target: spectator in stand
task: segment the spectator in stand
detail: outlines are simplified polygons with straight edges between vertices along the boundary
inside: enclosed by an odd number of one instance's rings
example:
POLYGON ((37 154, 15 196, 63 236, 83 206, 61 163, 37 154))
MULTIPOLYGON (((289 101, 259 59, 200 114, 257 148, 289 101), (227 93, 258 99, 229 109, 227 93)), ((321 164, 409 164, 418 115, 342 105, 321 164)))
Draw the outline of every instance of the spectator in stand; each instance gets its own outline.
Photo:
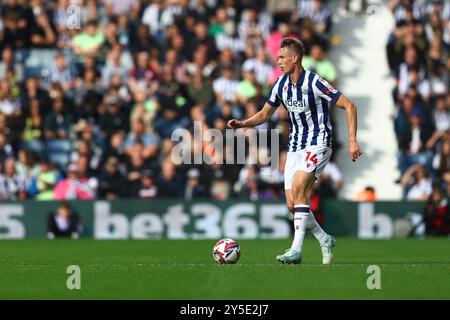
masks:
POLYGON ((5 160, 9 158, 13 158, 14 154, 14 150, 10 143, 9 144, 8 139, 5 133, 0 131, 0 165, 2 162, 3 164, 5 160))
POLYGON ((260 47, 263 45, 263 41, 269 36, 270 28, 271 21, 264 18, 263 14, 259 14, 256 8, 249 7, 245 9, 242 13, 242 18, 237 28, 238 33, 241 40, 245 43, 249 43, 256 47, 260 47))
POLYGON ((122 79, 127 80, 128 76, 127 69, 123 62, 121 58, 122 56, 122 50, 120 45, 115 45, 108 53, 105 65, 102 70, 102 83, 105 88, 108 88, 110 85, 112 75, 120 75, 122 79))
POLYGON ((22 113, 22 107, 20 98, 16 89, 13 87, 11 85, 7 80, 0 81, 0 112, 7 116, 8 120, 11 121, 18 120, 22 113))
POLYGON ((126 118, 125 110, 123 110, 123 100, 118 97, 116 93, 105 98, 106 102, 106 110, 100 117, 100 122, 99 124, 103 137, 108 138, 115 132, 120 131, 124 132, 124 133, 128 131, 128 122, 126 118))
POLYGON ((131 112, 130 119, 131 124, 139 119, 143 121, 147 133, 155 134, 154 126, 154 122, 159 106, 158 102, 155 96, 150 95, 148 91, 144 89, 140 89, 135 91, 133 95, 133 99, 134 105, 131 112))
POLYGON ((205 45, 200 45, 193 53, 192 62, 188 62, 186 66, 186 71, 190 76, 194 75, 198 73, 205 77, 210 77, 212 74, 216 66, 216 63, 212 61, 213 62, 208 63, 208 49, 205 45))
POLYGON ((137 197, 141 199, 152 199, 157 197, 158 195, 158 188, 155 183, 155 177, 154 179, 155 174, 153 170, 151 169, 146 169, 142 171, 141 180, 141 184, 138 190, 138 194, 132 196, 137 197))
POLYGON ((42 157, 39 162, 36 174, 32 178, 30 186, 29 191, 30 196, 33 196, 35 200, 54 200, 54 189, 59 180, 63 179, 61 175, 54 167, 51 163, 46 157, 42 157))
POLYGON ((325 5, 323 0, 297 0, 297 9, 294 13, 294 19, 297 19, 300 23, 307 19, 311 21, 314 27, 314 30, 319 33, 325 33, 331 31, 331 13, 327 6, 325 5))
POLYGON ((120 131, 117 131, 112 134, 108 144, 106 146, 103 151, 102 155, 101 164, 100 166, 101 168, 108 158, 113 157, 118 158, 120 163, 124 163, 125 159, 124 149, 123 146, 124 136, 124 132, 120 131))
POLYGON ((110 200, 127 197, 127 191, 128 191, 126 178, 123 175, 120 170, 120 164, 118 159, 114 157, 110 157, 106 162, 104 171, 101 175, 99 181, 98 198, 104 198, 110 200))
MULTIPOLYGON (((4 80, 7 76, 7 73, 11 70, 12 70, 14 74, 17 81, 22 82, 24 78, 24 68, 22 64, 14 61, 14 51, 12 47, 10 46, 6 46, 3 50, 1 54, 2 60, 1 58, 0 67, 0 80, 4 80)), ((1 43, 1 38, 0 41, 1 43)))
POLYGON ((405 173, 402 178, 402 184, 407 191, 406 196, 406 200, 417 201, 426 201, 432 193, 432 183, 431 179, 427 176, 427 172, 424 166, 419 164, 417 164, 410 167, 405 173))
POLYGON ((85 59, 89 57, 98 59, 101 58, 101 53, 100 49, 104 43, 105 39, 103 32, 98 29, 96 20, 92 20, 88 22, 85 31, 77 35, 73 40, 73 51, 80 59, 81 64, 85 59))
POLYGON ((155 128, 162 139, 170 137, 173 131, 178 128, 186 128, 189 123, 189 119, 187 118, 188 100, 186 99, 188 96, 186 86, 176 82, 173 68, 166 65, 163 69, 162 81, 158 90, 158 100, 161 106, 155 121, 155 128))
POLYGON ((73 73, 69 65, 67 64, 66 59, 64 54, 60 52, 61 53, 57 53, 54 59, 54 63, 50 70, 48 79, 48 83, 56 83, 56 82, 60 83, 63 89, 66 93, 70 91, 74 88, 74 82, 75 78, 73 73))
POLYGON ((19 4, 17 0, 6 0, 4 4, 2 4, 2 16, 4 23, 4 30, 3 41, 5 45, 11 45, 16 48, 21 48, 28 47, 30 44, 31 24, 34 20, 31 12, 26 6, 19 4))
POLYGON ((258 182, 256 178, 257 177, 248 177, 239 195, 243 198, 248 199, 252 201, 256 201, 260 199, 261 198, 261 194, 259 188, 258 182))
POLYGON ((106 7, 107 13, 109 16, 113 16, 124 15, 124 14, 129 15, 130 19, 136 19, 139 15, 140 9, 141 9, 139 0, 104 0, 106 7))
POLYGON ((423 219, 425 223, 425 234, 428 236, 446 236, 450 235, 450 217, 449 210, 448 195, 439 184, 434 184, 431 195, 428 197, 426 207, 424 211, 423 219))
POLYGON ((34 76, 29 76, 25 81, 25 89, 22 93, 21 99, 25 110, 29 110, 30 106, 31 100, 36 99, 39 101, 40 111, 40 116, 44 119, 46 115, 50 112, 51 108, 51 101, 48 90, 41 88, 40 79, 34 76))
POLYGON ((26 149, 19 149, 18 154, 18 158, 16 162, 16 173, 19 175, 23 175, 29 181, 37 172, 35 165, 35 158, 33 154, 30 150, 26 149))
POLYGON ((143 11, 142 18, 141 22, 147 26, 149 30, 152 37, 159 40, 163 38, 163 31, 165 27, 162 21, 161 22, 162 14, 161 14, 164 10, 166 5, 165 0, 155 0, 146 7, 143 11))
POLYGON ((247 59, 244 63, 242 67, 243 71, 254 70, 258 84, 262 85, 266 85, 270 78, 273 69, 271 64, 267 61, 267 55, 265 50, 261 48, 258 50, 255 58, 247 59))
POLYGON ((236 92, 236 99, 239 104, 244 105, 253 98, 257 95, 257 83, 255 71, 254 69, 243 69, 243 80, 239 82, 238 88, 236 92))
POLYGON ((82 231, 82 224, 78 214, 72 211, 68 204, 64 203, 58 207, 56 211, 57 212, 53 212, 48 215, 48 223, 47 236, 49 239, 53 239, 56 237, 70 237, 74 239, 78 239, 82 231))
POLYGON ((73 118, 71 114, 67 112, 65 108, 63 99, 59 98, 53 101, 53 108, 51 112, 46 116, 44 124, 44 135, 46 139, 69 139, 69 132, 73 123, 73 118))
POLYGON ((159 147, 159 138, 154 134, 146 133, 144 121, 141 119, 136 119, 132 124, 132 130, 127 136, 124 143, 125 152, 130 154, 130 148, 132 148, 133 144, 139 141, 143 144, 144 148, 142 154, 145 159, 152 157, 152 158, 156 157, 159 147))
POLYGON ((213 89, 215 93, 216 99, 220 105, 226 101, 233 103, 237 102, 236 101, 236 95, 238 91, 239 87, 239 81, 236 80, 232 66, 227 66, 222 69, 221 76, 213 82, 213 89))
POLYGON ((207 198, 209 197, 209 193, 207 188, 200 182, 200 171, 195 168, 191 168, 187 173, 187 180, 186 187, 184 193, 184 198, 187 200, 191 200, 195 198, 207 198))
POLYGON ((166 158, 163 162, 161 170, 161 173, 157 176, 156 180, 156 184, 158 188, 158 196, 165 197, 178 197, 183 196, 184 186, 184 182, 182 177, 177 171, 175 166, 170 158, 166 158))
POLYGON ((311 50, 312 46, 317 44, 318 45, 325 51, 327 51, 328 45, 329 45, 326 39, 323 38, 313 30, 313 27, 309 25, 304 25, 306 26, 303 26, 300 32, 300 38, 302 41, 304 45, 305 51, 305 56, 310 56, 311 54, 311 50))
POLYGON ((318 44, 313 44, 310 51, 310 56, 305 56, 303 60, 302 59, 303 67, 306 69, 316 73, 333 85, 336 85, 337 79, 337 75, 335 67, 333 63, 326 56, 324 49, 318 44))
MULTIPOLYGON (((435 108, 433 118, 434 116, 434 122, 436 126, 436 131, 440 132, 444 132, 450 130, 450 122, 449 105, 446 101, 446 97, 442 95, 437 97, 435 103, 435 108)), ((450 94, 447 95, 450 97, 450 94)))
POLYGON ((67 178, 59 181, 56 185, 54 192, 54 200, 73 200, 77 199, 84 200, 92 200, 95 196, 94 190, 88 185, 88 179, 85 177, 81 177, 80 170, 76 163, 71 163, 68 167, 67 178))
POLYGON ((430 169, 432 154, 426 147, 427 141, 432 137, 432 130, 428 127, 424 125, 421 116, 421 112, 414 110, 412 113, 405 131, 399 138, 400 155, 399 156, 399 166, 402 176, 410 166, 414 164, 422 164, 427 165, 430 169))
POLYGON ((39 155, 43 153, 44 150, 44 146, 42 142, 43 134, 43 120, 41 114, 41 109, 40 104, 38 99, 31 99, 29 107, 29 114, 25 120, 25 126, 23 131, 22 140, 22 147, 26 148, 30 150, 39 155))
POLYGON ((148 26, 144 24, 139 24, 137 28, 136 35, 136 37, 132 38, 132 41, 130 45, 131 47, 131 52, 134 54, 138 52, 150 52, 155 50, 156 49, 157 51, 157 45, 152 39, 148 26))
POLYGON ((39 13, 35 18, 35 22, 32 27, 31 34, 31 44, 35 47, 48 48, 54 46, 56 42, 56 34, 49 20, 49 19, 45 13, 39 13))
POLYGON ((445 132, 435 132, 435 138, 442 140, 440 144, 440 148, 438 148, 433 160, 432 164, 437 176, 442 177, 447 173, 450 172, 450 131, 445 132))
POLYGON ((77 119, 84 119, 93 122, 98 122, 99 114, 98 106, 100 105, 104 97, 103 95, 103 91, 99 83, 98 78, 94 70, 88 69, 84 74, 84 79, 79 78, 76 84, 74 97, 75 111, 75 115, 77 119))
POLYGON ((282 39, 287 37, 292 38, 296 38, 296 35, 293 33, 289 24, 284 22, 280 22, 276 30, 272 31, 266 40, 265 44, 265 48, 270 54, 271 59, 274 64, 278 60, 278 56, 279 44, 281 43, 282 39))
POLYGON ((130 73, 130 81, 131 79, 130 85, 133 91, 135 91, 137 86, 141 85, 151 89, 151 93, 153 93, 157 90, 158 86, 158 78, 156 72, 152 68, 150 62, 150 57, 148 52, 142 51, 136 54, 136 66, 130 73))
POLYGON ((126 170, 128 183, 127 181, 128 190, 129 194, 135 196, 138 194, 138 191, 141 184, 142 172, 147 169, 150 169, 150 164, 146 163, 145 159, 143 155, 144 146, 143 146, 142 142, 135 142, 135 143, 130 150, 127 160, 127 165, 126 170))
POLYGON ((207 78, 203 76, 201 71, 197 70, 193 75, 190 82, 187 85, 187 92, 190 98, 194 104, 201 104, 208 108, 212 106, 215 98, 213 89, 211 81, 207 78))
POLYGON ((394 129, 398 140, 407 133, 408 128, 413 111, 419 114, 422 109, 422 107, 416 104, 412 96, 406 95, 402 101, 400 109, 398 110, 394 120, 394 129))
POLYGON ((4 169, 0 174, 0 199, 5 200, 25 200, 27 197, 27 192, 29 181, 25 175, 16 172, 16 161, 12 158, 8 158, 2 164, 4 169))

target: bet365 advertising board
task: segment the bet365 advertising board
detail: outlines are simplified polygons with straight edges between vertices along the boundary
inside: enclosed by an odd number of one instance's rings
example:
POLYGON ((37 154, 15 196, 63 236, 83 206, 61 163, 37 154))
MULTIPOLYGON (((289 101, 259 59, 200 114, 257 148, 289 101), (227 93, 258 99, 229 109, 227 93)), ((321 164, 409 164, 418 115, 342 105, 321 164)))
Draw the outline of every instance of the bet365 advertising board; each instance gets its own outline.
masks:
MULTIPOLYGON (((203 201, 166 200, 71 201, 68 202, 73 211, 79 215, 83 226, 81 237, 92 237, 98 239, 214 239, 225 237, 237 239, 270 238, 289 238, 292 233, 292 225, 285 204, 281 202, 203 201)), ((362 203, 342 201, 328 201, 323 204, 324 220, 324 227, 326 231, 337 236, 350 236, 362 238, 390 238, 407 234, 409 229, 417 233, 423 232, 423 226, 420 225, 424 204, 419 202, 390 202, 362 203)), ((46 238, 48 214, 56 210, 60 202, 34 201, 30 200, 21 202, 0 202, 0 239, 46 238)))

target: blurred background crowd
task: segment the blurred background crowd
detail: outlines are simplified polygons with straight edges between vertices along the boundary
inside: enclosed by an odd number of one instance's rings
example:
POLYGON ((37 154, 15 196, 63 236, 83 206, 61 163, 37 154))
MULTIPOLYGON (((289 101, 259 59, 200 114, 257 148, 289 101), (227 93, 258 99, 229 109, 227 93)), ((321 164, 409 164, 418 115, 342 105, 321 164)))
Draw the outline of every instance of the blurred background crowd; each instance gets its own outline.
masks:
POLYGON ((404 198, 410 200, 429 200, 430 204, 434 203, 438 206, 442 206, 450 188, 450 118, 449 114, 450 96, 449 90, 450 84, 450 2, 436 0, 428 1, 399 0, 401 1, 390 1, 389 6, 395 18, 395 26, 387 43, 387 53, 389 68, 395 76, 396 83, 393 93, 393 98, 397 111, 394 121, 394 126, 399 148, 398 157, 399 177, 396 183, 401 183, 404 189, 404 198))
MULTIPOLYGON (((207 147, 208 132, 192 148, 191 153, 199 150, 213 161, 199 165, 175 164, 170 155, 176 143, 170 138, 175 129, 187 129, 189 139, 193 139, 195 121, 200 121, 203 130, 214 128, 224 132, 228 119, 250 117, 262 107, 272 84, 280 74, 276 64, 279 43, 284 36, 301 38, 305 46, 303 65, 339 87, 336 68, 328 56, 338 35, 332 36, 332 16, 330 0, 88 0, 2 0, 0 11, 0 199, 66 200, 70 199, 182 197, 186 199, 209 197, 219 200, 240 197, 253 200, 263 199, 274 200, 283 199, 283 171, 289 132, 289 120, 285 108, 279 108, 270 123, 259 126, 255 130, 278 129, 281 149, 279 169, 269 168, 259 160, 269 155, 270 149, 247 148, 246 160, 255 159, 256 165, 224 165, 227 149, 223 153, 207 147)), ((395 27, 387 43, 387 62, 397 82, 392 94, 397 110, 393 120, 398 143, 399 182, 404 185, 404 199, 427 200, 435 193, 445 197, 450 184, 449 83, 450 4, 446 1, 426 0, 392 0, 387 3, 395 18, 395 27)), ((342 173, 332 160, 313 190, 312 207, 317 209, 322 198, 337 196, 342 185, 342 173)), ((376 192, 369 186, 358 195, 358 200, 376 200, 376 192)), ((339 137, 334 136, 334 156, 340 147, 339 137)), ((239 135, 253 134, 242 129, 239 135)), ((368 3, 362 0, 362 12, 368 3)), ((343 1, 343 8, 351 1, 343 1)))
MULTIPOLYGON (((259 160, 271 150, 246 148, 246 157, 255 159, 256 165, 223 165, 221 160, 227 155, 208 148, 206 140, 194 145, 213 161, 199 165, 175 164, 170 157, 175 142, 170 139, 174 130, 182 128, 193 138, 194 121, 201 121, 203 130, 214 128, 224 132, 228 119, 250 117, 262 107, 272 84, 281 73, 276 67, 279 43, 285 36, 298 37, 304 41, 306 53, 303 66, 318 73, 334 85, 337 81, 336 69, 327 56, 330 45, 331 14, 327 1, 307 0, 290 1, 224 0, 56 0, 4 0, 1 5, 0 36, 0 199, 66 200, 70 199, 182 197, 187 199, 209 197, 219 200, 237 197, 272 200, 283 199, 283 171, 289 132, 289 121, 285 108, 279 108, 272 121, 255 129, 280 129, 280 164, 278 169, 265 167, 259 160)), ((341 172, 332 162, 315 188, 316 196, 335 197, 342 183, 341 172)), ((240 135, 252 134, 243 129, 240 135)))

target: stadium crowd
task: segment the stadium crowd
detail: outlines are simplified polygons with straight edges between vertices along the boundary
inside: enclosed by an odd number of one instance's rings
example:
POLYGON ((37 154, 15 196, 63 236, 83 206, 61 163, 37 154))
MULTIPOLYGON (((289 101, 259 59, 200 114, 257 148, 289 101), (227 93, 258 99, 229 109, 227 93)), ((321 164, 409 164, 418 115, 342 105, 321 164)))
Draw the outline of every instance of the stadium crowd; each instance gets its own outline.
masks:
MULTIPOLYGON (((208 149, 205 139, 195 146, 212 159, 212 164, 176 165, 170 157, 176 143, 170 139, 175 129, 186 128, 191 139, 195 121, 201 121, 202 129, 215 128, 223 132, 228 119, 252 116, 264 104, 268 91, 280 72, 276 67, 278 46, 283 37, 289 36, 302 38, 306 51, 304 65, 334 84, 338 78, 333 63, 327 59, 331 14, 326 1, 312 0, 263 1, 249 0, 71 0, 48 1, 44 0, 4 0, 1 5, 0 36, 0 199, 21 199, 56 200, 130 197, 148 199, 156 197, 209 197, 219 200, 237 197, 256 199, 283 199, 283 169, 289 132, 289 121, 286 111, 280 107, 271 123, 259 126, 257 130, 275 128, 280 129, 281 152, 279 169, 263 167, 258 154, 267 155, 269 150, 247 149, 247 161, 250 157, 257 158, 256 165, 221 165, 225 154, 208 149)), ((316 187, 316 196, 335 196, 342 184, 339 168, 331 164, 316 187)))
POLYGON ((450 3, 446 1, 434 0, 429 1, 396 0, 390 1, 389 6, 395 18, 395 28, 392 32, 387 45, 387 54, 390 70, 395 75, 396 85, 393 91, 393 97, 397 110, 394 121, 394 126, 399 148, 398 163, 400 174, 398 181, 404 187, 404 199, 428 201, 428 207, 432 207, 436 218, 436 224, 442 224, 441 218, 448 217, 448 197, 450 189, 450 116, 449 112, 450 98, 450 3))

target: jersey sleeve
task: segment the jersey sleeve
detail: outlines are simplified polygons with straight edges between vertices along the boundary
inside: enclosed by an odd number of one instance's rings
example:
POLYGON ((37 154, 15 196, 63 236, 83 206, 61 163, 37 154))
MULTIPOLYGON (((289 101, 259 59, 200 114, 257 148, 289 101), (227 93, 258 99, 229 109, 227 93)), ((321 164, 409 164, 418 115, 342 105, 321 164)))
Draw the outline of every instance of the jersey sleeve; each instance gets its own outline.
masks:
POLYGON ((335 104, 339 98, 342 94, 342 93, 324 79, 320 77, 318 77, 318 78, 314 85, 313 86, 315 93, 320 97, 325 99, 333 104, 335 104))
POLYGON ((270 92, 269 97, 266 102, 271 106, 275 108, 279 107, 280 103, 281 105, 281 100, 278 94, 280 82, 280 77, 274 84, 270 92))

